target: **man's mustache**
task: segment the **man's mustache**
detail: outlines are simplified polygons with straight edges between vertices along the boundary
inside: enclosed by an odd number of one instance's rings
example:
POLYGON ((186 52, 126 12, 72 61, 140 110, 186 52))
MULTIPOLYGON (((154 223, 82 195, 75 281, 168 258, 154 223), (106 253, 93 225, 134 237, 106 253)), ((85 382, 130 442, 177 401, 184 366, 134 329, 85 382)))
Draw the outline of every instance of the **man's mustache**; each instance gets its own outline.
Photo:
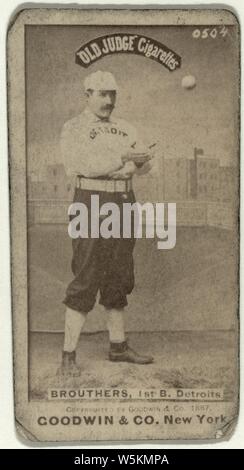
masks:
POLYGON ((104 106, 100 109, 103 111, 112 111, 113 110, 115 106, 113 105, 108 105, 104 106))

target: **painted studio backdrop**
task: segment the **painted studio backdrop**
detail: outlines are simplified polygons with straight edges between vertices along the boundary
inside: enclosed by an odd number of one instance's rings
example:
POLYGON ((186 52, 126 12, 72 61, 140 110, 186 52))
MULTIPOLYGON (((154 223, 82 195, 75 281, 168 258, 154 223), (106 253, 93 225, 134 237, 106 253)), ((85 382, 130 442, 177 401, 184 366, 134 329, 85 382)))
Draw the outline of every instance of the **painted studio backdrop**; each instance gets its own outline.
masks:
MULTIPOLYGON (((139 201, 164 202, 177 202, 177 237, 175 249, 169 251, 157 250, 155 240, 137 240, 134 254, 136 283, 135 289, 128 299, 127 324, 130 331, 230 330, 234 327, 237 308, 235 286, 237 281, 235 224, 237 219, 238 155, 235 139, 238 125, 232 118, 237 105, 236 57, 234 37, 231 28, 225 37, 201 41, 192 37, 194 27, 155 27, 27 26, 26 31, 27 158, 28 180, 28 247, 29 277, 29 326, 32 331, 63 331, 65 307, 62 302, 67 284, 72 276, 70 267, 71 253, 71 241, 67 233, 67 207, 73 196, 73 183, 65 173, 60 154, 59 139, 63 123, 82 112, 85 106, 83 83, 86 75, 97 70, 111 71, 120 85, 114 115, 132 122, 147 145, 157 141, 157 173, 135 178, 135 191, 139 201), (108 34, 125 32, 144 35, 162 43, 181 57, 181 66, 172 72, 157 62, 135 54, 115 54, 102 58, 86 68, 75 62, 75 52, 84 44, 98 37, 108 34), (191 89, 182 88, 182 79, 188 75, 195 76, 196 86, 191 89)), ((105 320, 102 308, 98 306, 90 315, 86 327, 87 331, 105 330, 105 320)))

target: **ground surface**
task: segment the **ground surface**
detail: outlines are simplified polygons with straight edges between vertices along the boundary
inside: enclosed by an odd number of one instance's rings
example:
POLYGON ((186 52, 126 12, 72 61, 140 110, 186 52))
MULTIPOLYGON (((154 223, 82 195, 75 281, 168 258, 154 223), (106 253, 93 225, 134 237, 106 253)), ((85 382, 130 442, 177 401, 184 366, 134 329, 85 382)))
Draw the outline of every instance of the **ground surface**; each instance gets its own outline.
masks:
MULTIPOLYGON (((63 334, 51 333, 30 333, 30 385, 31 397, 37 399, 46 399, 48 387, 85 387, 151 388, 174 387, 193 388, 223 387, 227 397, 231 397, 235 388, 236 357, 235 352, 235 340, 233 329, 236 325, 238 303, 237 280, 237 266, 234 259, 238 253, 235 248, 236 238, 232 232, 207 227, 189 228, 177 228, 177 239, 175 249, 167 251, 157 249, 156 240, 138 240, 134 251, 136 286, 129 299, 129 306, 126 313, 126 326, 131 346, 144 353, 153 354, 155 358, 155 364, 146 366, 110 363, 107 358, 108 344, 105 313, 97 307, 88 317, 86 331, 97 332, 82 334, 77 352, 78 360, 82 367, 82 378, 65 381, 56 377, 56 371, 60 363, 63 340, 63 334)), ((67 227, 60 225, 30 227, 29 234, 29 325, 31 330, 63 331, 64 321, 64 306, 62 302, 67 284, 71 278, 70 264, 71 256, 71 242, 67 234, 67 227)))
MULTIPOLYGON (((237 284, 237 266, 234 258, 239 254, 235 247, 236 239, 232 231, 204 227, 178 227, 177 232, 176 248, 166 251, 157 249, 156 240, 137 240, 134 253, 136 286, 129 298, 129 307, 126 314, 126 328, 130 331, 143 331, 209 329, 229 329, 235 326, 235 319, 238 305, 236 292, 237 284)), ((67 227, 63 225, 32 226, 29 231, 29 260, 29 311, 30 329, 35 330, 63 330, 64 322, 64 306, 62 302, 67 284, 72 278, 70 267, 71 253, 71 241, 67 233, 67 227)), ((92 331, 102 330, 106 328, 105 317, 101 307, 89 314, 86 329, 92 331)))
POLYGON ((108 345, 107 333, 85 334, 81 336, 77 353, 77 358, 82 368, 82 376, 78 378, 61 379, 56 376, 56 371, 60 363, 63 335, 59 334, 32 333, 30 340, 30 398, 39 400, 47 398, 47 389, 56 387, 79 388, 127 388, 205 388, 224 388, 226 399, 232 398, 236 383, 236 369, 237 365, 235 351, 236 341, 233 331, 209 331, 201 332, 195 331, 179 332, 135 333, 129 333, 129 344, 139 351, 153 355, 155 359, 154 365, 136 365, 125 363, 112 363, 107 359, 108 345))

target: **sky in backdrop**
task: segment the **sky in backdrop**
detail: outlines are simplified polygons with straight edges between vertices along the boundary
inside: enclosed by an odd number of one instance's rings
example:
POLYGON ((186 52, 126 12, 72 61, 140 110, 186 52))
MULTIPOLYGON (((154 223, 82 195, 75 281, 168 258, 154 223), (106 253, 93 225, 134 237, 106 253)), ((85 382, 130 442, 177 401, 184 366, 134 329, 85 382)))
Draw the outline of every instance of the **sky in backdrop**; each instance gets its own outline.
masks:
POLYGON ((193 158, 194 147, 203 148, 206 156, 219 159, 221 165, 236 165, 238 161, 237 143, 238 117, 236 111, 238 103, 238 59, 236 33, 233 27, 229 29, 226 37, 218 35, 216 39, 196 39, 192 38, 193 27, 158 26, 148 27, 127 26, 123 27, 65 26, 28 26, 26 30, 27 151, 29 172, 35 170, 40 173, 48 163, 60 163, 59 140, 61 130, 64 123, 81 112, 85 107, 83 84, 86 75, 97 70, 111 71, 115 75, 119 88, 118 97, 114 114, 134 124, 146 143, 158 141, 160 150, 166 158, 193 158), (86 69, 75 63, 75 53, 83 44, 100 36, 120 32, 146 35, 161 42, 182 57, 182 67, 171 73, 157 62, 135 55, 117 54, 103 58, 86 69), (192 90, 187 90, 181 87, 181 79, 188 74, 195 75, 197 86, 192 90))

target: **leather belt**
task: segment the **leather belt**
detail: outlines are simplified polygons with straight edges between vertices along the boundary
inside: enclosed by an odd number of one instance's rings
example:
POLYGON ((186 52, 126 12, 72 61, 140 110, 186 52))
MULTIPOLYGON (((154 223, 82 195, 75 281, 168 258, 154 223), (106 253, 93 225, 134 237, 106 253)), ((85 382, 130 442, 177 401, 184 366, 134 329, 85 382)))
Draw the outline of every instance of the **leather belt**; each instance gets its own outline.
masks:
POLYGON ((88 178, 80 176, 77 176, 76 183, 76 187, 80 189, 99 191, 112 192, 120 192, 124 193, 132 190, 132 179, 122 180, 103 179, 93 178, 88 178))

